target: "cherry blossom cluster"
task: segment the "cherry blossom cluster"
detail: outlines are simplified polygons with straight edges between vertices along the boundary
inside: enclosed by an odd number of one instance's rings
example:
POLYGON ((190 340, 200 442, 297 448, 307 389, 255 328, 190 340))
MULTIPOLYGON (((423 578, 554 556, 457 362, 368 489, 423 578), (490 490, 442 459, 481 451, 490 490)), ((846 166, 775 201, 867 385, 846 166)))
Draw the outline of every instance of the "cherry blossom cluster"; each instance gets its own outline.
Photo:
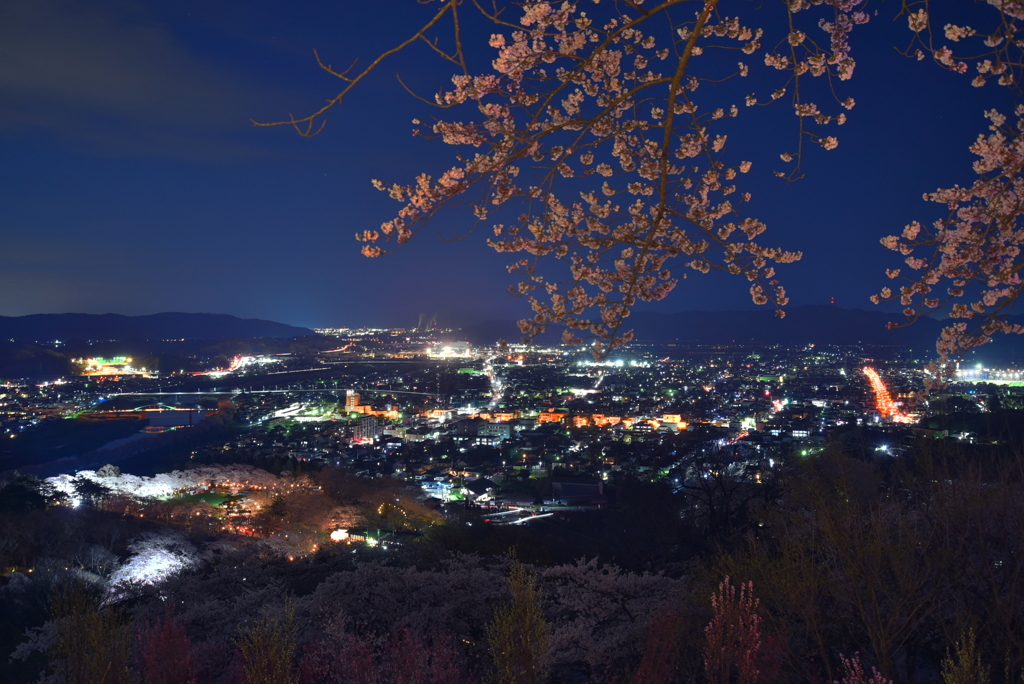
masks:
POLYGON ((451 88, 437 95, 436 104, 467 113, 465 118, 418 125, 416 132, 465 149, 454 166, 435 179, 423 173, 411 185, 373 183, 403 205, 395 218, 357 236, 367 257, 385 254, 384 242, 401 245, 444 206, 475 188, 481 196, 472 203, 477 220, 491 223, 490 247, 517 256, 508 268, 522 277, 512 292, 528 300, 534 315, 519 324, 525 338, 532 338, 552 324, 564 325, 567 344, 592 339, 597 356, 632 339, 623 324, 636 303, 663 299, 691 272, 722 271, 745 278, 754 303, 775 306, 779 316, 788 299, 774 268, 801 259, 801 253, 762 245, 758 239, 767 226, 743 213, 752 196, 738 187, 752 162, 728 155, 728 123, 748 107, 783 100, 788 90, 798 125, 797 147, 780 155, 784 162, 798 161, 795 169, 775 175, 796 177, 805 139, 829 151, 838 145, 838 137, 810 132, 810 126, 842 125, 854 103, 850 98, 827 106, 801 99, 800 78, 821 78, 830 97, 836 82, 850 78, 854 70, 848 38, 853 27, 869 20, 859 0, 794 0, 786 6, 790 28, 768 49, 764 31, 719 11, 720 0, 707 0, 696 14, 679 0, 669 0, 643 8, 643 2, 629 2, 591 18, 580 0, 559 3, 525 2, 517 29, 504 22, 488 42, 496 52, 491 74, 454 76, 451 88), (754 68, 765 69, 765 92, 748 94, 742 102, 723 101, 709 82, 748 76, 754 68), (802 31, 796 19, 812 22, 802 31))
POLYGON ((706 642, 704 653, 705 671, 709 684, 728 684, 734 681, 738 684, 756 684, 760 679, 759 661, 762 648, 761 619, 757 612, 760 601, 753 596, 753 583, 741 584, 736 588, 727 576, 719 585, 718 592, 712 595, 713 619, 705 628, 706 642))
POLYGON ((1010 125, 1004 115, 993 109, 985 114, 990 121, 990 133, 980 135, 970 149, 978 157, 973 166, 979 177, 969 188, 956 186, 924 195, 926 200, 947 204, 950 215, 929 227, 916 222, 907 226, 899 236, 888 236, 880 240, 885 247, 901 254, 907 269, 888 269, 887 276, 904 282, 897 293, 888 287, 872 298, 873 303, 898 298, 909 320, 947 307, 952 323, 944 328, 937 344, 941 364, 989 341, 994 333, 1024 334, 1024 326, 1008 322, 1006 315, 1021 293, 1021 246, 1024 242, 1024 178, 1020 175, 1024 162, 1024 106, 1017 106, 1015 125, 1010 125))
MULTIPOLYGON (((950 211, 949 218, 935 222, 930 228, 914 221, 898 236, 887 236, 880 241, 887 248, 901 254, 908 269, 888 268, 887 277, 905 282, 897 293, 887 286, 871 298, 874 303, 898 298, 909 321, 947 307, 952 323, 944 327, 936 344, 939 360, 930 366, 929 388, 943 385, 952 370, 950 360, 990 341, 995 333, 1024 333, 1024 326, 1010 323, 1005 316, 1020 294, 1020 245, 1024 239, 1020 221, 1022 146, 1024 142, 1024 108, 1016 108, 1017 125, 1008 125, 1004 114, 989 110, 990 133, 980 135, 970 149, 980 158, 973 165, 979 177, 968 189, 957 186, 927 194, 924 199, 946 204, 950 211)), ((906 53, 920 60, 929 55, 942 67, 958 74, 971 74, 971 61, 974 67, 973 86, 981 87, 994 78, 998 84, 1019 90, 1024 74, 1024 41, 1018 21, 1024 20, 1024 5, 1016 0, 988 0, 994 9, 992 26, 987 29, 946 23, 941 34, 948 43, 937 44, 927 0, 903 3, 909 29, 915 38, 906 53), (972 57, 959 57, 950 45, 970 42, 981 43, 981 52, 972 47, 972 57)))
POLYGON ((993 79, 997 84, 1019 90, 1024 76, 1024 38, 1020 35, 1024 26, 1017 23, 1024 20, 1024 4, 1017 0, 989 0, 988 4, 993 7, 991 26, 985 27, 962 26, 948 23, 943 26, 941 35, 948 43, 938 38, 937 27, 932 26, 928 0, 904 1, 903 13, 907 16, 908 26, 913 35, 912 43, 904 52, 920 61, 929 56, 944 69, 960 74, 973 74, 971 84, 981 88, 993 79), (958 47, 968 44, 980 44, 979 48, 971 47, 969 56, 958 56, 958 47))
POLYGON ((870 677, 865 674, 860 659, 859 653, 856 653, 850 658, 840 655, 841 662, 844 670, 844 677, 838 681, 833 681, 833 684, 893 684, 891 680, 887 679, 880 674, 877 669, 872 668, 872 673, 870 677))

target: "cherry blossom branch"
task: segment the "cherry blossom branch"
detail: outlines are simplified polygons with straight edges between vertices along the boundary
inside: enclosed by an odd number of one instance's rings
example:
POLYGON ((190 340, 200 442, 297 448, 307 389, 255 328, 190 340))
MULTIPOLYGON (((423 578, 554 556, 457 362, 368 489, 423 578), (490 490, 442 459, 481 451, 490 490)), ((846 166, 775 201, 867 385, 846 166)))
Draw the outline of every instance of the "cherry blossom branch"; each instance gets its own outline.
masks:
MULTIPOLYGON (((737 103, 701 110, 696 94, 701 85, 722 81, 703 67, 716 65, 712 54, 736 49, 749 56, 761 49, 762 30, 745 27, 738 18, 719 15, 720 0, 701 2, 692 19, 677 24, 670 13, 691 0, 665 0, 645 8, 643 0, 621 0, 595 20, 582 10, 583 1, 521 3, 518 25, 501 18, 505 6, 488 9, 472 0, 480 14, 511 34, 493 34, 489 44, 498 51, 492 72, 472 77, 466 67, 461 16, 451 0, 413 37, 383 55, 356 77, 326 68, 347 83, 342 92, 312 116, 278 123, 304 124, 306 134, 314 134, 313 122, 386 57, 422 38, 443 59, 461 66, 450 91, 438 93, 433 103, 445 109, 465 105, 477 111, 469 122, 439 121, 414 133, 472 150, 436 180, 422 173, 411 185, 373 183, 403 205, 394 219, 357 235, 367 257, 387 254, 382 244, 404 245, 431 218, 475 186, 483 186, 482 198, 472 203, 477 222, 490 218, 515 199, 526 206, 516 223, 495 225, 490 247, 520 256, 508 269, 523 275, 513 293, 526 297, 535 315, 519 323, 525 338, 531 338, 552 324, 563 324, 567 343, 593 339, 598 356, 628 341, 633 333, 620 331, 634 304, 664 298, 690 270, 705 273, 716 270, 746 277, 754 303, 773 303, 780 315, 788 299, 777 278, 774 264, 796 261, 801 253, 763 246, 754 241, 767 227, 757 219, 739 217, 739 207, 750 202, 750 193, 738 193, 736 180, 750 170, 750 161, 726 162, 726 134, 712 132, 720 121, 740 115, 737 103), (450 9, 455 49, 448 52, 424 33, 450 9), (549 261, 564 262, 568 278, 547 278, 549 261), (655 18, 668 19, 668 31, 647 32, 655 18), (519 180, 524 167, 540 175, 536 180, 519 180), (657 73, 660 62, 671 68, 671 75, 657 73)), ((802 160, 804 136, 829 150, 837 146, 835 137, 812 134, 806 124, 843 124, 846 114, 827 115, 801 97, 799 77, 827 75, 833 96, 832 74, 845 81, 852 73, 847 37, 853 26, 868 19, 856 9, 863 0, 794 0, 789 6, 789 58, 766 51, 764 62, 797 83, 793 108, 798 120, 798 155, 802 160), (827 52, 797 28, 792 15, 820 4, 832 9, 832 20, 819 22, 832 41, 827 52)), ((757 94, 747 96, 745 105, 769 104, 785 95, 785 85, 759 104, 757 94)), ((729 78, 747 76, 750 67, 741 61, 729 78)))
MULTIPOLYGON (((314 137, 322 131, 325 122, 322 118, 328 110, 342 103, 346 95, 379 66, 387 58, 398 53, 419 40, 423 40, 434 47, 425 36, 426 32, 438 22, 450 9, 454 12, 459 0, 448 0, 434 16, 412 36, 396 46, 382 53, 361 72, 356 77, 347 77, 348 72, 355 66, 355 62, 343 72, 337 72, 321 61, 318 51, 313 51, 319 66, 332 75, 346 82, 346 86, 322 107, 312 114, 298 119, 291 117, 287 120, 274 122, 258 122, 253 120, 254 126, 265 127, 291 125, 303 137, 314 137)), ((461 46, 458 46, 458 56, 462 57, 461 46)), ((464 60, 461 66, 468 72, 464 60)))
MULTIPOLYGON (((901 278, 907 284, 900 287, 898 296, 908 323, 923 315, 948 308, 949 317, 957 321, 944 327, 936 346, 940 358, 933 370, 937 384, 948 375, 951 361, 988 342, 995 333, 1024 334, 1024 326, 1010 322, 1005 315, 1021 294, 1024 265, 1020 249, 1024 241, 1024 123, 1024 104, 1016 108, 1017 123, 1012 127, 1007 125, 1005 116, 993 109, 985 114, 991 123, 989 135, 980 135, 970 149, 979 157, 973 167, 980 177, 968 188, 955 187, 924 195, 925 199, 946 204, 951 212, 947 218, 936 222, 929 228, 917 222, 909 224, 899 236, 887 236, 880 241, 886 248, 900 253, 911 274, 903 275, 903 269, 888 269, 889 279, 901 278)), ((871 299, 876 303, 897 298, 892 289, 887 287, 871 299)))

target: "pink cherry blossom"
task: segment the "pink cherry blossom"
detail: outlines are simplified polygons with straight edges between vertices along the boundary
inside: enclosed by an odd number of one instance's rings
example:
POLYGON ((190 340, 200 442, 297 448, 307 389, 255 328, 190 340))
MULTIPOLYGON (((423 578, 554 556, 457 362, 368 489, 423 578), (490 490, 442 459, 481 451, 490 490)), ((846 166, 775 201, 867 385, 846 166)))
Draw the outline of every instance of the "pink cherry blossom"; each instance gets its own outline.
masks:
MULTIPOLYGON (((945 327, 936 345, 941 364, 991 340, 995 333, 1021 334, 1021 327, 1008 321, 1005 314, 1021 293, 1021 245, 1024 241, 1024 207, 1018 199, 1024 195, 1024 179, 1020 174, 1024 162, 1024 107, 1017 107, 1015 126, 1008 125, 1006 115, 994 110, 986 111, 990 132, 979 136, 970 149, 978 158, 973 165, 978 177, 972 186, 941 189, 925 196, 928 200, 946 204, 950 215, 927 228, 916 222, 908 225, 900 236, 889 236, 881 240, 884 246, 905 256, 905 263, 918 272, 900 288, 900 300, 905 305, 919 304, 930 309, 948 305, 951 318, 971 321, 971 325, 961 321, 945 327)), ((895 296, 887 287, 876 300, 886 300, 895 296)), ((918 309, 908 305, 906 315, 912 319, 919 314, 918 309)))
MULTIPOLYGON (((337 103, 388 55, 423 40, 458 72, 433 100, 447 111, 431 124, 414 123, 416 136, 433 137, 459 150, 449 168, 399 183, 372 182, 400 205, 391 219, 357 233, 364 255, 376 257, 408 242, 420 228, 450 204, 469 204, 476 221, 489 221, 512 208, 517 221, 504 215, 492 225, 489 246, 512 257, 508 270, 520 277, 509 289, 528 303, 532 314, 519 324, 527 338, 552 325, 565 326, 567 339, 595 339, 595 351, 607 351, 631 338, 623 323, 637 303, 665 298, 690 272, 720 271, 742 277, 754 303, 774 306, 778 314, 789 301, 775 268, 802 258, 800 251, 761 244, 767 226, 750 214, 754 197, 741 186, 752 167, 728 139, 730 118, 751 116, 781 99, 792 110, 794 137, 777 150, 787 170, 763 170, 789 180, 802 176, 805 156, 840 146, 832 127, 845 124, 855 101, 840 91, 857 67, 850 41, 854 28, 871 20, 864 0, 794 0, 783 5, 787 20, 768 31, 733 13, 750 12, 748 5, 720 0, 615 3, 614 8, 582 0, 511 3, 472 3, 438 0, 434 16, 414 36, 357 73, 322 67, 345 83, 341 92, 308 118, 287 121, 306 135, 317 134, 316 120, 337 103), (722 80, 714 65, 735 64, 726 77, 746 78, 752 86, 742 100, 724 101, 709 84, 722 80), (492 50, 488 69, 471 68, 463 45, 478 39, 492 50), (494 27, 477 37, 459 16, 478 10, 494 27), (437 37, 444 21, 451 21, 452 32, 437 37)), ((1012 42, 971 27, 949 24, 944 38, 955 46, 983 40, 995 53, 977 75, 1019 83, 1013 61, 1003 58, 1012 42)), ((917 42, 944 68, 966 72, 968 63, 947 47, 922 42, 931 29, 927 10, 916 0, 908 0, 908 22, 917 42)), ((926 277, 918 288, 937 287, 942 278, 907 236, 885 240, 926 277)), ((915 304, 927 293, 914 289, 898 296, 915 304)), ((962 197, 944 196, 941 200, 961 207, 962 197)), ((955 222, 977 222, 979 218, 956 217, 955 222)), ((987 287, 1001 293, 1002 282, 987 287)))
MULTIPOLYGON (((491 209, 517 199, 533 200, 532 208, 517 223, 496 225, 488 244, 499 252, 528 256, 509 265, 522 279, 509 290, 526 299, 534 314, 519 323, 524 336, 530 338, 554 323, 566 326, 568 339, 595 337, 598 350, 609 350, 632 336, 619 330, 636 302, 664 299, 688 270, 703 273, 719 270, 745 277, 754 303, 783 307, 789 299, 777 281, 773 264, 799 260, 800 252, 761 245, 754 240, 767 228, 762 222, 742 215, 730 196, 737 192, 736 178, 752 169, 749 161, 727 162, 727 135, 710 131, 715 122, 740 115, 737 104, 702 111, 695 96, 704 77, 697 58, 731 40, 747 55, 759 50, 763 30, 745 26, 739 18, 720 15, 713 0, 677 31, 677 64, 665 63, 669 54, 650 15, 626 10, 598 28, 576 2, 523 4, 519 30, 504 27, 487 41, 497 53, 491 75, 453 77, 452 88, 436 96, 440 104, 477 110, 460 121, 438 121, 432 130, 443 142, 473 151, 436 180, 420 175, 414 184, 393 186, 389 193, 404 204, 395 219, 358 235, 368 256, 383 255, 382 241, 404 242, 449 201, 477 185, 486 198, 476 205, 478 218, 486 218, 491 209), (564 196, 556 182, 563 178, 606 179, 591 191, 564 196), (569 278, 554 281, 542 264, 549 259, 563 262, 569 278), (532 165, 534 179, 527 185, 519 182, 519 166, 532 165)), ((869 20, 858 8, 863 0, 826 0, 818 4, 831 9, 826 19, 807 18, 829 34, 829 49, 820 49, 804 29, 794 28, 785 36, 792 54, 764 53, 764 63, 793 77, 833 75, 846 80, 854 69, 847 37, 854 26, 869 20)), ((796 117, 821 125, 845 122, 845 116, 823 112, 821 103, 795 100, 796 117)), ((839 145, 835 135, 815 137, 826 150, 839 145)), ((786 85, 769 92, 766 103, 782 98, 786 85)), ((760 101, 755 93, 744 100, 748 107, 760 101)), ((739 76, 747 76, 750 67, 740 62, 739 76)), ((850 98, 837 104, 848 109, 854 105, 850 98)), ((751 200, 750 193, 740 193, 743 205, 751 200)))

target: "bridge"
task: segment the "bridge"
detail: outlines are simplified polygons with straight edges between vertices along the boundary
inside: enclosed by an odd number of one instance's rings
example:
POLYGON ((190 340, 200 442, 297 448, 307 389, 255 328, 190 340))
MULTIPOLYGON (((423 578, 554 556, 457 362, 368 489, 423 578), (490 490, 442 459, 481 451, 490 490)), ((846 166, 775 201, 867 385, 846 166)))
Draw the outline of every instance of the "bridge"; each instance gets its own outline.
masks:
POLYGON ((427 396, 438 396, 437 392, 422 392, 386 389, 366 388, 344 388, 294 389, 250 390, 238 388, 222 391, 216 388, 212 390, 204 391, 169 391, 109 393, 106 397, 137 396, 147 397, 166 396, 208 396, 212 395, 237 396, 242 394, 303 393, 320 393, 343 394, 349 389, 362 393, 373 392, 388 394, 407 394, 427 396))

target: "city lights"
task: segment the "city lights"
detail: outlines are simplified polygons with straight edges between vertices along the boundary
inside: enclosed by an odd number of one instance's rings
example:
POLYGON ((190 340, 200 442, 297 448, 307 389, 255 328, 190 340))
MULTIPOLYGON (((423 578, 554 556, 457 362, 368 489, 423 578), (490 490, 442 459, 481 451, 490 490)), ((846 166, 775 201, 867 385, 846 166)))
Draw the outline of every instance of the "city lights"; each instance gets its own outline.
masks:
POLYGON ((892 399, 889 392, 884 383, 875 369, 870 367, 864 367, 863 371, 868 378, 871 388, 875 395, 876 405, 876 409, 883 419, 887 419, 893 422, 914 422, 911 418, 898 412, 898 408, 892 399))

